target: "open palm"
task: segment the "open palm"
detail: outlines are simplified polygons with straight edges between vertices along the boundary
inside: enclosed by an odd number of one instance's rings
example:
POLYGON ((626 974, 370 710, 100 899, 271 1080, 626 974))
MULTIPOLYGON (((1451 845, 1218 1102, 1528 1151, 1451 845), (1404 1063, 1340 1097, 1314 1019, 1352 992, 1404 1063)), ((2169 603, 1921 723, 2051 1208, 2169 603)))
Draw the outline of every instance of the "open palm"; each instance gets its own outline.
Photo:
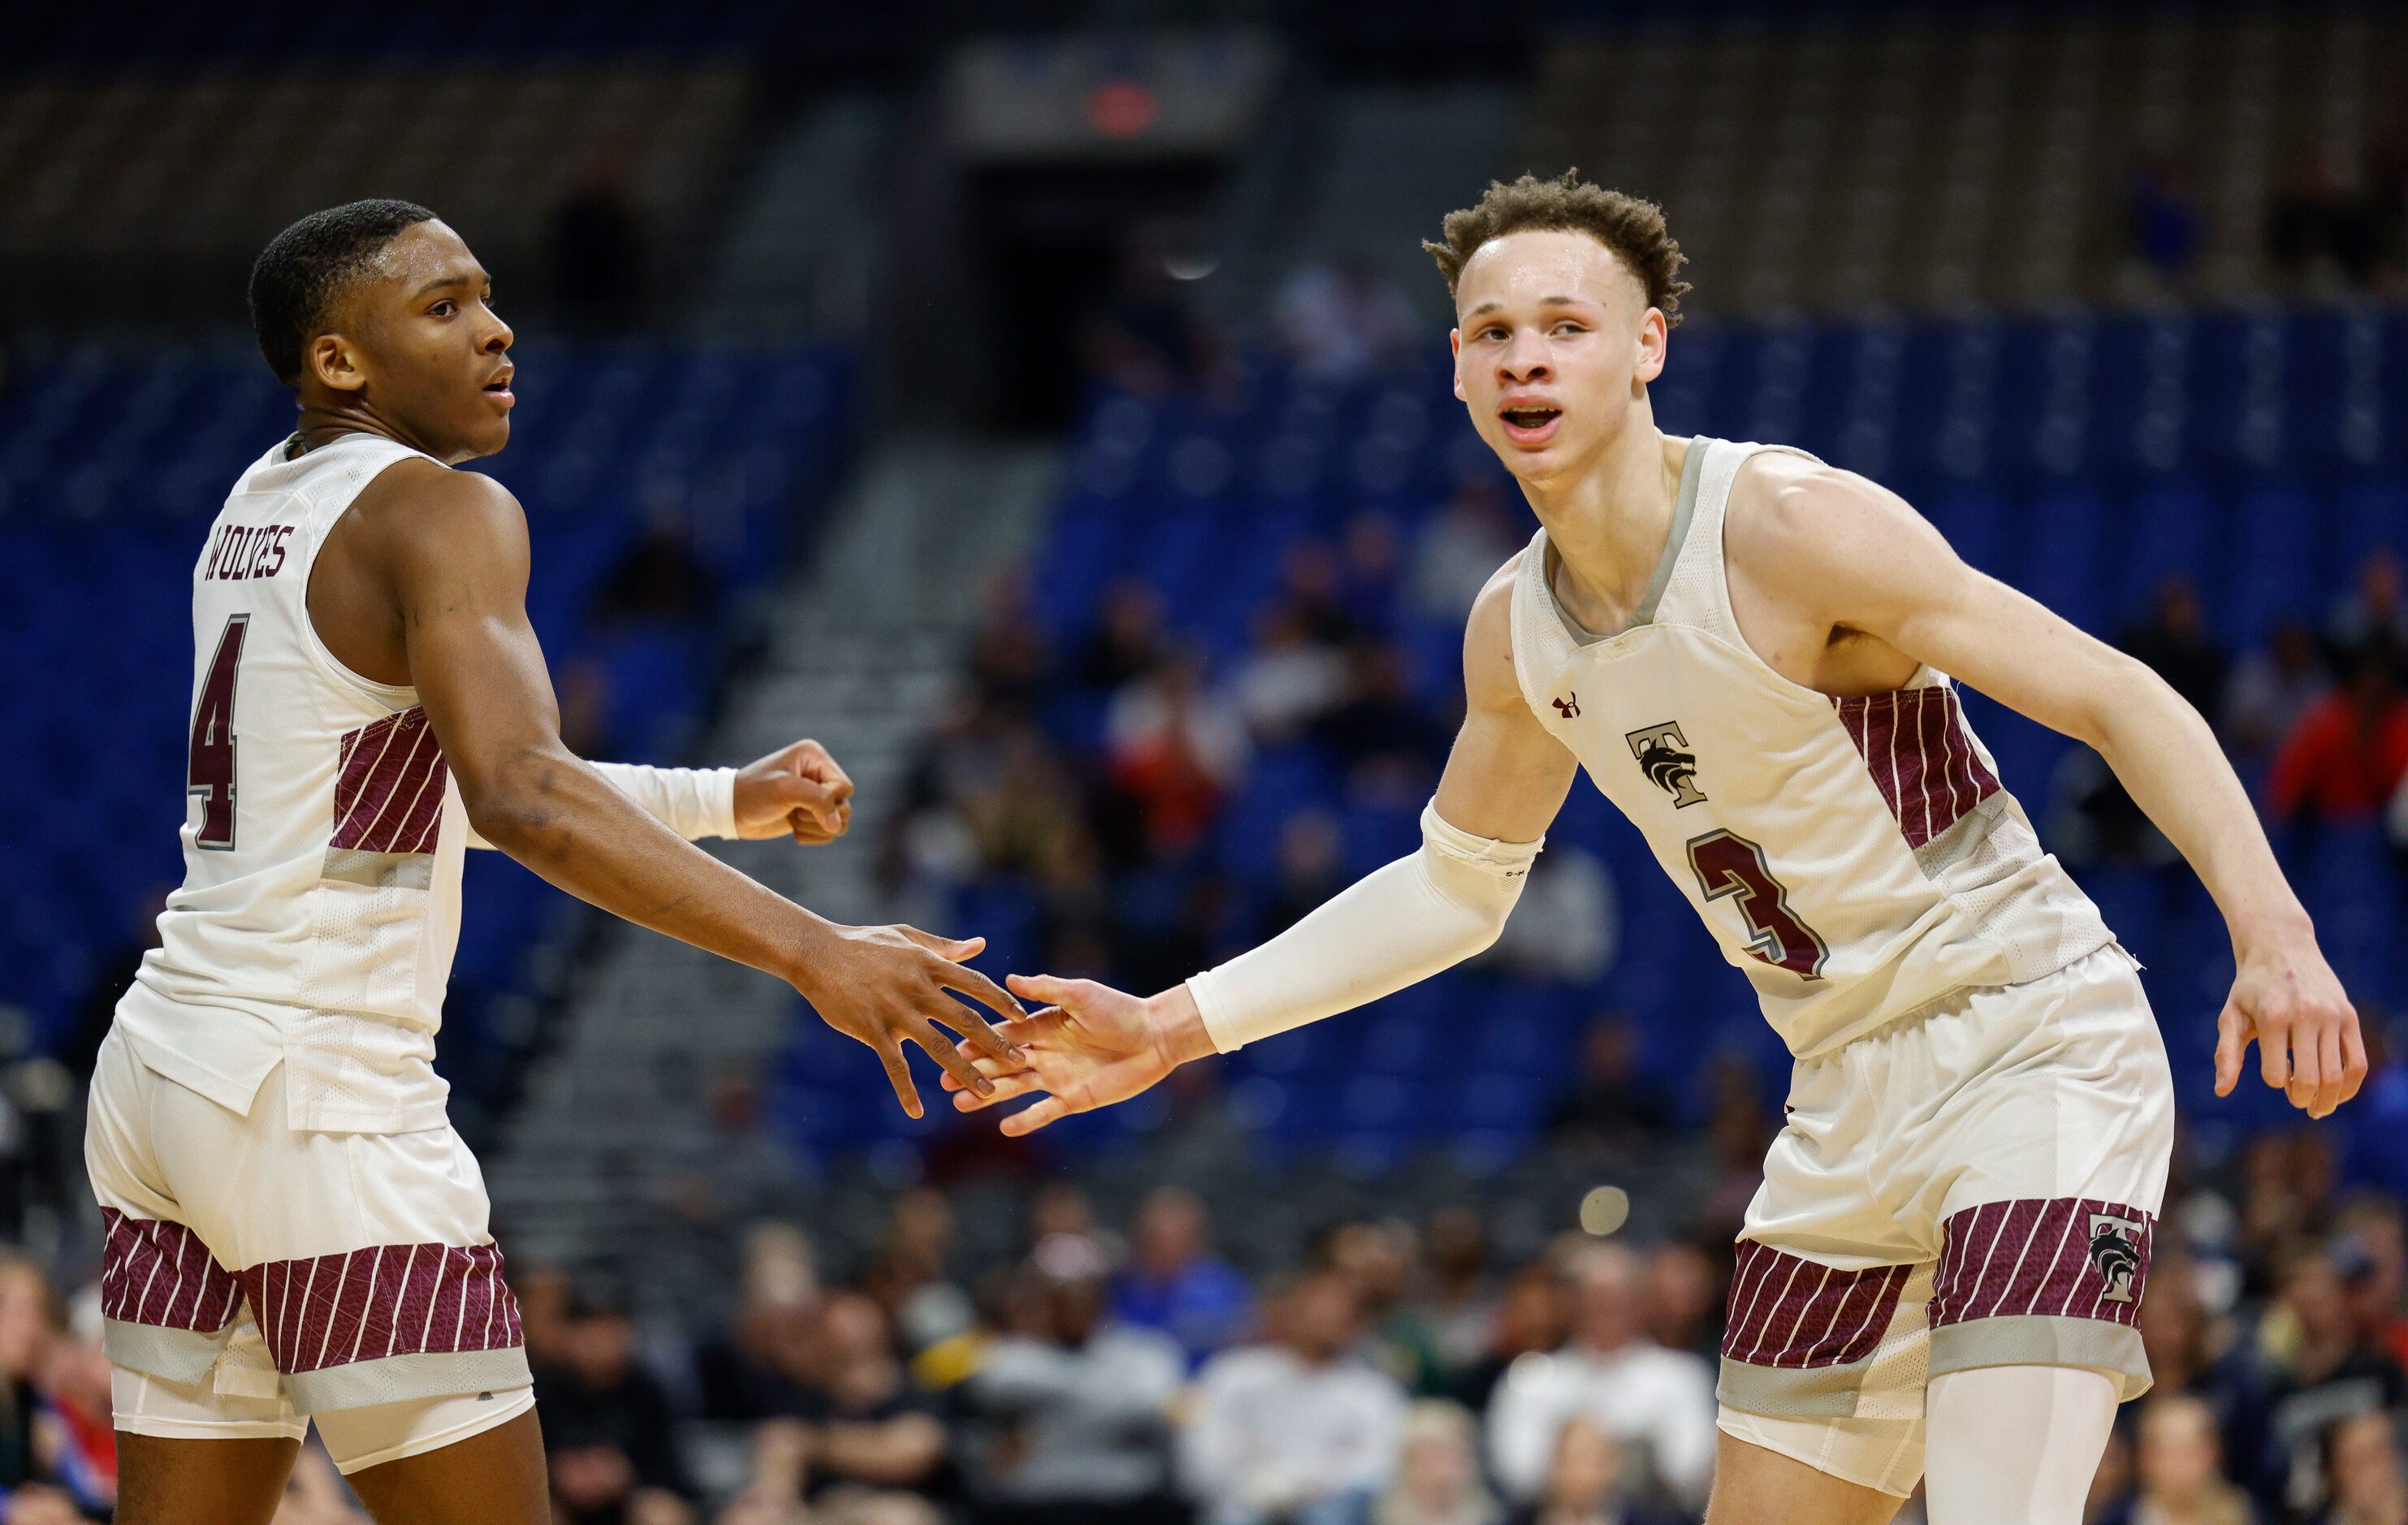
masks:
POLYGON ((1067 1116, 1125 1100, 1151 1087, 1177 1066, 1151 1003, 1091 980, 1014 976, 1007 979, 1008 988, 1027 1001, 1047 1003, 1046 1008, 998 1025, 998 1034, 1020 1048, 1025 1062, 1017 1067, 982 1056, 974 1062, 995 1086, 992 1095, 976 1095, 949 1072, 942 1080, 959 1111, 977 1111, 1023 1095, 1043 1094, 1039 1104, 1003 1119, 999 1130, 1009 1136, 1024 1136, 1067 1116))

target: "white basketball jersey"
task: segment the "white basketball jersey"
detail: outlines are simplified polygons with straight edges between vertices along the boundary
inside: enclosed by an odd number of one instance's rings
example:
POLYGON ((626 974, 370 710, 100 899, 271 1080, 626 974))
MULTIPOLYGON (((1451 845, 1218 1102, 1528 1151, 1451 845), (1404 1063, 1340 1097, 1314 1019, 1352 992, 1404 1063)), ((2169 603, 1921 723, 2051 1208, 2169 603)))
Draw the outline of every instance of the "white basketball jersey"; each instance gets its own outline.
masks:
POLYGON ((310 572, 324 537, 366 485, 389 466, 421 452, 370 434, 348 434, 297 457, 289 439, 245 471, 217 519, 194 571, 194 662, 182 883, 159 921, 164 944, 148 955, 116 1018, 146 1064, 240 1113, 279 1060, 291 1062, 287 1090, 294 1126, 388 1132, 439 1123, 447 1088, 432 1069, 434 1040, 457 937, 466 816, 414 689, 371 682, 346 669, 320 641, 306 606, 310 572))
POLYGON ((1956 989, 2021 983, 2055 972, 2114 940, 2096 909, 2038 839, 1964 719, 1952 681, 1927 666, 1898 691, 1835 699, 1780 677, 1747 646, 1731 610, 1724 560, 1724 512, 1738 469, 1763 446, 1698 438, 1690 443, 1665 557, 1630 629, 1605 638, 1579 629, 1552 589, 1555 554, 1542 529, 1525 551, 1511 603, 1516 676, 1534 715, 1576 755, 1597 786, 1638 826, 1664 867, 1756 990, 1765 1015, 1795 1055, 1811 1058, 1956 989))

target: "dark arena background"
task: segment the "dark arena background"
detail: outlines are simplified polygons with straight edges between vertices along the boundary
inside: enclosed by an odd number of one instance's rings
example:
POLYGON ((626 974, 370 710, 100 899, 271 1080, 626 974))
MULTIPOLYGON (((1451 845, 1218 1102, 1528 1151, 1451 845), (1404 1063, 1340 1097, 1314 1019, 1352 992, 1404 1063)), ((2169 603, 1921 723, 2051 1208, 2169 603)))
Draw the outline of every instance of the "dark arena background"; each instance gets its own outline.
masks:
MULTIPOLYGON (((2408 1059, 2400 1051, 2408 819, 2408 15, 2397 5, 1586 3, 780 5, 599 0, 550 7, 46 6, 0 29, 0 1488, 12 1523, 108 1518, 114 1477, 81 1116, 93 1054, 179 864, 194 557, 234 477, 289 427, 292 410, 243 327, 248 262, 292 218, 359 195, 425 202, 476 249, 520 337, 514 443, 488 469, 526 505, 536 550, 531 602, 575 748, 588 757, 729 764, 812 734, 859 784, 845 840, 713 848, 819 912, 988 936, 982 969, 1091 976, 1150 993, 1261 937, 1411 845, 1461 706, 1460 628, 1474 591, 1531 531, 1527 508, 1449 396, 1445 288, 1417 243, 1494 177, 1567 168, 1663 204, 1696 282, 1653 403, 1668 431, 1795 443, 1899 490, 1973 561, 2155 666, 2215 723, 2364 1018, 2376 1069, 2359 1101, 2313 1126, 2254 1081, 2218 1102, 2209 1068, 2230 946, 2205 892, 2091 752, 1972 698, 2004 778, 2145 967, 2184 1112, 2142 1327, 2158 1385, 2128 1410, 2094 1490, 2095 1521, 2408 1522, 2397 1414, 2408 1402, 2408 1059)), ((1193 1066, 1139 1100, 1012 1143, 986 1119, 904 1119, 875 1062, 774 980, 602 918, 495 853, 474 853, 438 1062, 485 1171, 536 1367, 560 1519, 586 1525, 912 1525, 1191 1519, 1211 1525, 1641 1525, 1698 1518, 1713 1447, 1712 1379, 1733 1233, 1781 1114, 1787 1056, 1635 834, 1581 783, 1499 947, 1374 1007, 1193 1066)), ((287 1525, 362 1520, 321 1460, 297 1475, 287 1525)))

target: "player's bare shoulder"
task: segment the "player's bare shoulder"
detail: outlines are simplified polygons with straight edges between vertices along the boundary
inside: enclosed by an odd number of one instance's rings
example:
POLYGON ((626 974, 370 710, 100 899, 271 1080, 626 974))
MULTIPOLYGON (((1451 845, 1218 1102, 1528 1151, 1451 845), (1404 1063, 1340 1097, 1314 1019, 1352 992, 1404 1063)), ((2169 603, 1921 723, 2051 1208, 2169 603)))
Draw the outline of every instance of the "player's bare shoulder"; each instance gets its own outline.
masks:
POLYGON ((1724 533, 1726 565, 1736 593, 1741 584, 1818 606, 1825 592, 1853 600, 1861 589, 1893 580, 1904 570, 1930 557, 1954 559, 1939 533, 1899 495, 1857 473, 1785 450, 1763 450, 1749 456, 1737 472, 1728 500, 1724 533))
POLYGON ((1510 557, 1490 577, 1476 597, 1467 620, 1463 656, 1468 707, 1473 710, 1521 710, 1526 707, 1516 677, 1512 635, 1512 596, 1525 557, 1530 552, 1526 549, 1510 557))

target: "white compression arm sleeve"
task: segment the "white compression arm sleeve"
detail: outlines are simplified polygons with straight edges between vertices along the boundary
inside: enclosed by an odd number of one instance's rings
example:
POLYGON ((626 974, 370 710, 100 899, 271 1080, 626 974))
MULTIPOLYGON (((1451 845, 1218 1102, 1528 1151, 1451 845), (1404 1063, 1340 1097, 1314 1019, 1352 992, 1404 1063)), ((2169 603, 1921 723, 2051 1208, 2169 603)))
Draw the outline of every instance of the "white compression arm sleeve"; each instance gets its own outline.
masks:
POLYGON ((1422 850, 1371 873, 1273 939, 1186 982, 1215 1048, 1223 1052, 1373 1001, 1469 959, 1494 944, 1518 897, 1543 840, 1515 845, 1472 836, 1440 820, 1433 804, 1422 813, 1422 850))
MULTIPOLYGON (((590 763, 620 791, 673 831, 689 841, 713 837, 736 837, 734 790, 737 770, 731 768, 684 769, 614 762, 590 763)), ((466 845, 473 848, 490 848, 493 845, 481 837, 470 824, 466 845)))

